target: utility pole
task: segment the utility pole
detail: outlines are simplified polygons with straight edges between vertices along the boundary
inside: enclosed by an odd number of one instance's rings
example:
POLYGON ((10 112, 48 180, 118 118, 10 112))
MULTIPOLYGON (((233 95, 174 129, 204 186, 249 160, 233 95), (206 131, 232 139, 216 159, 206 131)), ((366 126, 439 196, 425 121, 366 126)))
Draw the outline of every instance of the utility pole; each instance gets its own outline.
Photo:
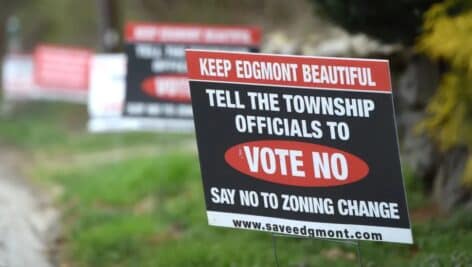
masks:
POLYGON ((120 15, 119 0, 97 0, 98 11, 99 17, 98 15, 100 48, 103 52, 120 52, 122 45, 121 30, 120 15))

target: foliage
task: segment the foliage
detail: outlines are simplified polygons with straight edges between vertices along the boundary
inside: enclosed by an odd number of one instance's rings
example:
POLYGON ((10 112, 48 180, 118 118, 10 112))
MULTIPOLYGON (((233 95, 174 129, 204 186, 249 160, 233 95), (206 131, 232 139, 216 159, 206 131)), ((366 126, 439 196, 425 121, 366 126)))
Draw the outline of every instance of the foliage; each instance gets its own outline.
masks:
POLYGON ((94 48, 98 36, 97 27, 97 14, 95 1, 52 0, 29 1, 21 0, 24 4, 15 9, 6 7, 5 11, 10 15, 14 14, 18 16, 20 20, 23 45, 26 52, 31 51, 37 43, 44 42, 63 44, 74 46, 82 46, 94 48))
MULTIPOLYGON (((246 24, 255 24, 263 27, 284 26, 293 18, 299 16, 299 10, 305 7, 307 0, 294 0, 290 1, 280 0, 241 0, 237 1, 229 0, 195 0, 191 1, 185 0, 137 0, 133 1, 121 0, 111 0, 118 13, 116 19, 123 23, 127 21, 152 21, 182 23, 246 24)), ((21 22, 23 46, 27 51, 31 51, 37 43, 44 42, 86 47, 91 48, 97 48, 100 42, 99 23, 99 1, 53 0, 0 0, 0 21, 2 25, 0 29, 0 47, 2 43, 2 29, 6 16, 16 14, 21 22)))
MULTIPOLYGON (((0 143, 8 143, 25 151, 29 160, 21 165, 39 183, 59 185, 61 194, 57 202, 63 213, 62 243, 60 249, 62 266, 112 266, 116 267, 133 266, 233 266, 275 266, 271 235, 251 231, 226 229, 209 226, 206 220, 203 193, 198 161, 195 152, 185 143, 191 138, 194 143, 194 137, 151 134, 92 135, 84 132, 86 110, 78 105, 39 103, 29 103, 25 106, 16 108, 7 118, 0 118, 0 143), (156 150, 151 154, 133 153, 136 147, 144 144, 156 150), (112 156, 118 146, 126 154, 117 160, 112 156), (29 157, 39 153, 46 157, 29 157), (100 159, 93 155, 101 155, 105 157, 100 159)), ((408 174, 406 184, 411 207, 422 212, 412 212, 415 238, 415 246, 362 242, 361 247, 364 266, 470 266, 472 258, 469 252, 472 241, 472 215, 458 212, 447 218, 431 219, 434 214, 422 191, 422 186, 416 183, 417 179, 408 174)), ((320 240, 276 237, 280 266, 356 266, 356 251, 354 247, 320 240)))
POLYGON ((311 0, 319 10, 319 13, 330 18, 344 28, 352 32, 363 32, 381 40, 389 42, 398 42, 410 44, 419 33, 421 29, 422 15, 433 3, 438 2, 438 0, 385 0, 381 1, 363 0, 352 0, 348 1, 340 0, 311 0))
MULTIPOLYGON (((439 88, 427 108, 429 116, 420 127, 425 130, 437 141, 443 150, 459 145, 467 147, 472 153, 472 2, 465 0, 450 0, 443 3, 434 5, 425 15, 424 32, 420 37, 417 46, 419 50, 434 58, 446 61, 449 65, 449 70, 444 75, 439 88)), ((464 179, 468 184, 472 184, 472 154, 467 163, 464 179)))
MULTIPOLYGON (((63 186, 64 192, 61 202, 65 210, 65 257, 72 266, 197 266, 248 266, 275 266, 270 235, 246 230, 233 230, 208 226, 205 214, 204 200, 197 155, 185 151, 177 152, 172 149, 153 156, 138 157, 108 164, 93 164, 79 168, 68 168, 62 171, 42 175, 63 186)), ((472 258, 468 252, 472 239, 472 217, 467 213, 458 212, 453 216, 443 219, 427 219, 414 223, 415 246, 362 242, 361 247, 364 266, 466 266, 472 264, 472 258)), ((320 240, 276 237, 280 266, 353 266, 357 263, 355 247, 320 240)), ((409 196, 414 195, 418 197, 422 194, 418 187, 409 182, 409 196)), ((428 205, 423 194, 421 201, 415 200, 418 209, 427 210, 428 205)))

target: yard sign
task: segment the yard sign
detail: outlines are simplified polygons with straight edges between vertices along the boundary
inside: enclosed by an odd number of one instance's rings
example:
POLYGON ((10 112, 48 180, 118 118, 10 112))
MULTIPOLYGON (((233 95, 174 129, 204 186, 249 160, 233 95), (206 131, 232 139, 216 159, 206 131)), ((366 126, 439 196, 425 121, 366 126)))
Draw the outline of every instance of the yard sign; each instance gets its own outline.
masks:
POLYGON ((187 63, 195 124, 209 225, 321 238, 365 240, 404 243, 413 243, 400 164, 388 61, 361 59, 290 56, 197 50, 187 50, 187 63))
POLYGON ((257 52, 260 44, 261 32, 259 28, 255 27, 224 26, 184 24, 137 23, 129 22, 126 27, 125 33, 126 41, 126 53, 128 58, 124 115, 128 117, 155 118, 162 120, 172 129, 189 129, 193 132, 192 110, 187 78, 187 71, 185 59, 185 48, 192 48, 208 49, 215 50, 257 52))

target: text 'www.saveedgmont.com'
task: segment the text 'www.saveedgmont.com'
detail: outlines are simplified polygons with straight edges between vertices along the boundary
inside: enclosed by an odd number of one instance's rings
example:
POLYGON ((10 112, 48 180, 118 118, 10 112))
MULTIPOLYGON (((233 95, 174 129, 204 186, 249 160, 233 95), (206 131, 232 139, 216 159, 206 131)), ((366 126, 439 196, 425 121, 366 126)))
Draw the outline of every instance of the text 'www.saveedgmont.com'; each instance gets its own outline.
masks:
POLYGON ((259 222, 242 220, 233 220, 233 225, 237 228, 266 231, 284 234, 292 234, 305 236, 309 237, 320 238, 347 239, 369 240, 376 241, 382 241, 382 234, 373 232, 362 232, 358 231, 352 232, 347 229, 341 230, 333 230, 317 229, 306 227, 307 226, 300 227, 285 225, 268 223, 264 224, 259 222))

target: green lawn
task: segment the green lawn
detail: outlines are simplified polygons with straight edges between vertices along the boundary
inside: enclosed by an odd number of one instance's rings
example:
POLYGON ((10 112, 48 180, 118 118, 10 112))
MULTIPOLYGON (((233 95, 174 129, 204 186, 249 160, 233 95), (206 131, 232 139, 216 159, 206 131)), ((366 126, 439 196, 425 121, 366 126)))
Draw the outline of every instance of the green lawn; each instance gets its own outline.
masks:
MULTIPOLYGON (((85 132, 85 107, 78 106, 38 103, 25 108, 21 108, 8 117, 0 119, 0 143, 13 145, 28 154, 39 155, 29 162, 28 172, 34 180, 47 186, 60 185, 63 193, 57 197, 57 203, 63 212, 63 224, 62 261, 72 266, 203 266, 253 267, 276 266, 273 255, 271 234, 250 231, 225 229, 207 226, 201 180, 197 156, 193 147, 193 136, 148 133, 92 135, 85 132), (150 151, 143 153, 141 147, 150 147, 150 151), (80 158, 82 163, 73 162, 80 158)), ((472 215, 459 211, 447 216, 421 216, 414 223, 415 246, 369 242, 360 242, 364 266, 472 266, 472 215)), ((350 245, 318 240, 276 237, 280 266, 357 266, 356 249, 350 245)), ((427 210, 431 205, 422 192, 422 186, 410 175, 406 176, 410 205, 413 210, 427 210)))
POLYGON ((60 103, 29 102, 31 103, 24 103, 14 106, 13 110, 0 116, 0 144, 4 144, 13 145, 19 148, 34 152, 47 152, 53 153, 66 152, 70 154, 110 150, 108 149, 125 148, 132 146, 143 146, 145 145, 150 147, 170 145, 176 142, 193 138, 191 134, 181 135, 146 133, 133 133, 119 134, 115 133, 109 134, 91 134, 87 133, 87 111, 84 105, 60 103))

